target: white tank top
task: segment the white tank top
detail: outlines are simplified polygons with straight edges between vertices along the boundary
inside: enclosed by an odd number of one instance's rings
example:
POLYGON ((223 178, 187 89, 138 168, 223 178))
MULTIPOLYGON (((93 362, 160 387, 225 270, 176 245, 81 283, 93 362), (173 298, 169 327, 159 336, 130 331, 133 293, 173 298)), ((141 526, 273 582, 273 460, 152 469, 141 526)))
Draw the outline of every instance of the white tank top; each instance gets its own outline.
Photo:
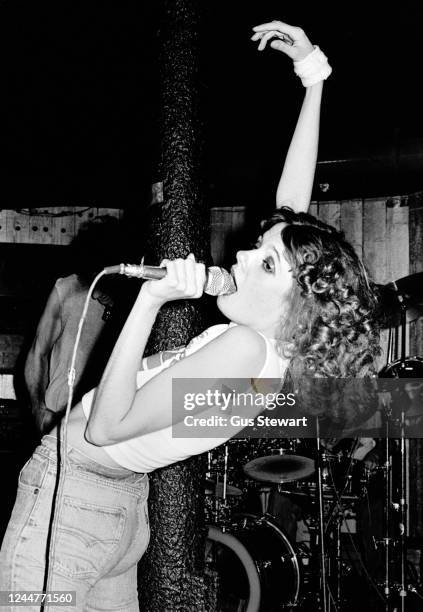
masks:
MULTIPOLYGON (((172 425, 163 429, 108 446, 102 447, 116 463, 132 471, 142 473, 148 473, 160 468, 185 459, 191 456, 203 453, 227 441, 235 432, 229 427, 227 436, 223 438, 172 438, 172 425)), ((196 351, 234 325, 233 323, 212 326, 191 340, 188 346, 173 350, 166 351, 147 357, 142 360, 141 368, 137 375, 137 388, 141 388, 145 383, 164 369, 196 351)), ((264 378, 283 379, 288 361, 280 357, 275 348, 276 341, 261 334, 264 339, 266 346, 266 355, 264 364, 257 378, 264 378)), ((82 405, 87 421, 90 414, 95 388, 82 398, 82 405)))

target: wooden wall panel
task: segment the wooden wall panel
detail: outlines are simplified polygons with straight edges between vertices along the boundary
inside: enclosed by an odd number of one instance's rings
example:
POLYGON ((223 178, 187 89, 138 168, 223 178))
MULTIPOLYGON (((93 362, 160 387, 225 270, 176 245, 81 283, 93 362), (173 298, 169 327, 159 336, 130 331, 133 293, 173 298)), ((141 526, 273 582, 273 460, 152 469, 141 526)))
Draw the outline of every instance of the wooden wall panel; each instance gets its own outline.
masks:
POLYGON ((99 215, 108 215, 120 219, 124 212, 119 209, 115 209, 91 207, 63 207, 29 209, 25 212, 5 209, 0 212, 0 242, 9 243, 42 244, 69 245, 77 233, 81 225, 99 215))
POLYGON ((1 209, 0 212, 0 242, 6 242, 7 231, 6 230, 6 222, 7 212, 5 209, 1 209))
MULTIPOLYGON (((386 222, 387 218, 386 209, 386 199, 368 199, 363 201, 363 245, 362 256, 363 262, 372 280, 380 284, 385 284, 387 277, 387 229, 386 222)), ((380 342, 382 351, 376 362, 377 370, 381 370, 389 361, 389 330, 381 330, 380 342)))
POLYGON ((29 216, 28 243, 39 244, 53 244, 53 236, 52 217, 41 214, 37 214, 29 216))
POLYGON ((363 205, 363 261, 372 278, 375 282, 384 284, 387 280, 387 244, 386 221, 386 200, 370 199, 366 199, 363 205))
POLYGON ((387 205, 387 281, 393 281, 408 275, 410 267, 409 248, 409 207, 405 203, 404 199, 399 197, 388 200, 387 205))
POLYGON ((63 209, 59 207, 50 208, 50 210, 53 215, 52 220, 52 238, 54 244, 63 245, 69 245, 75 235, 75 217, 73 208, 69 211, 72 214, 63 215, 63 209))
POLYGON ((12 237, 11 242, 20 243, 27 243, 29 240, 29 215, 22 214, 17 211, 13 210, 7 210, 6 213, 6 235, 12 237))
POLYGON ((362 258, 363 254, 363 201, 360 199, 355 199, 353 200, 345 200, 341 202, 341 229, 344 233, 346 238, 352 245, 355 249, 359 257, 362 258))
POLYGON ((341 205, 339 201, 329 201, 325 202, 319 202, 317 209, 317 215, 320 220, 334 227, 339 230, 341 229, 341 205))

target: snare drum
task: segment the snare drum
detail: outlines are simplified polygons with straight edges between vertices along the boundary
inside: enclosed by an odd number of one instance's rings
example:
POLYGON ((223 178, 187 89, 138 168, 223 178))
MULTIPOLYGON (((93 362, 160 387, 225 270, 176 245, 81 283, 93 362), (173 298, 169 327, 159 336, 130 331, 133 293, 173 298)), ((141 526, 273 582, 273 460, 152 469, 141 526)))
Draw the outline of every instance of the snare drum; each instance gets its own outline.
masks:
MULTIPOLYGON (((322 459, 322 492, 325 499, 335 500, 338 497, 343 500, 358 500, 365 494, 369 483, 369 471, 366 467, 364 462, 352 458, 339 453, 335 455, 324 453, 322 459)), ((310 478, 288 484, 286 483, 279 485, 278 489, 280 493, 285 494, 309 497, 313 500, 316 494, 317 482, 316 473, 310 478)))
POLYGON ((208 539, 208 549, 206 559, 208 569, 217 572, 219 579, 219 598, 225 611, 236 611, 240 609, 250 612, 261 610, 288 610, 299 604, 301 587, 304 582, 303 569, 309 566, 309 554, 306 549, 299 547, 296 551, 285 534, 273 521, 270 517, 250 514, 241 514, 236 517, 231 526, 230 532, 224 532, 210 525, 208 539))

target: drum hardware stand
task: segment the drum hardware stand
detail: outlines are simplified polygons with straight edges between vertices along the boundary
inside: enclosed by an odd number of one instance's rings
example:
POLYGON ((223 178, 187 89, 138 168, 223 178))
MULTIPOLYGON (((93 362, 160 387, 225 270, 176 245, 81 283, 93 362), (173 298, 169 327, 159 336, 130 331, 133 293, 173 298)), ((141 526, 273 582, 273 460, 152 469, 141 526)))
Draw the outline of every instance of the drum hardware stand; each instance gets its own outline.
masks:
POLYGON ((261 507, 262 514, 263 516, 268 514, 268 510, 270 494, 272 489, 268 486, 262 486, 259 490, 259 495, 261 507))
POLYGON ((394 540, 390 535, 390 522, 391 508, 393 507, 392 496, 392 455, 390 450, 389 437, 389 423, 392 413, 391 406, 388 404, 385 408, 384 416, 385 422, 384 450, 385 460, 383 467, 384 481, 384 512, 383 516, 384 528, 384 537, 380 540, 374 540, 377 548, 380 544, 384 549, 384 566, 385 572, 383 584, 383 590, 385 598, 385 612, 390 612, 391 608, 390 601, 392 590, 390 571, 391 549, 394 544, 394 540))
MULTIPOLYGON (((392 497, 392 455, 389 449, 389 422, 392 415, 392 409, 389 405, 385 407, 385 461, 384 468, 385 490, 385 505, 384 512, 385 536, 382 541, 385 549, 385 570, 384 593, 386 598, 385 611, 387 612, 391 609, 390 600, 392 590, 390 576, 390 549, 394 542, 390 535, 389 524, 390 510, 393 506, 392 497)), ((400 447, 401 465, 400 498, 398 506, 400 514, 400 543, 400 555, 401 581, 400 585, 395 585, 398 589, 401 605, 401 612, 405 612, 405 598, 409 589, 406 583, 406 539, 408 531, 406 494, 406 465, 405 412, 402 408, 401 413, 401 430, 400 447)), ((400 369, 404 369, 406 362, 406 319, 407 305, 403 296, 399 291, 394 280, 393 284, 400 307, 401 349, 400 369)))
MULTIPOLYGON (((228 461, 229 451, 228 444, 224 444, 224 462, 223 479, 222 502, 219 501, 218 495, 216 495, 217 509, 217 513, 222 510, 227 508, 227 491, 228 461)), ((222 531, 225 532, 227 528, 225 524, 224 516, 221 516, 220 519, 222 531)), ((218 484, 218 477, 216 477, 216 487, 218 484)))
MULTIPOLYGON (((345 490, 349 481, 347 481, 342 490, 340 495, 336 495, 337 499, 335 501, 336 506, 332 510, 330 514, 331 518, 336 510, 336 517, 332 531, 334 534, 334 540, 335 580, 335 593, 332 597, 337 611, 342 609, 343 602, 342 597, 342 567, 343 569, 342 556, 341 527, 346 517, 345 512, 345 508, 342 504, 342 494, 345 490)), ((332 484, 335 488, 335 483, 332 484)), ((330 569, 329 574, 332 573, 330 569)))
MULTIPOLYGON (((213 501, 214 511, 214 515, 213 519, 215 524, 219 524, 221 516, 219 516, 221 509, 219 499, 216 494, 213 501)), ((207 455, 207 467, 206 478, 211 479, 212 475, 212 453, 209 451, 207 455)), ((218 484, 218 476, 216 476, 216 488, 218 484)))
MULTIPOLYGON (((227 528, 226 522, 225 511, 227 509, 228 487, 228 463, 229 451, 228 444, 224 444, 224 463, 222 487, 222 494, 220 500, 218 494, 216 494, 219 484, 219 475, 216 473, 216 479, 214 483, 215 488, 214 501, 214 523, 220 525, 222 532, 225 532, 227 528)), ((212 478, 212 453, 208 451, 206 478, 212 478)))
POLYGON ((327 597, 327 588, 326 565, 325 551, 324 532, 324 518, 323 514, 324 510, 323 503, 322 463, 322 457, 319 422, 319 419, 316 415, 316 440, 317 462, 317 498, 319 518, 319 532, 320 560, 321 580, 320 584, 321 588, 321 592, 322 612, 329 612, 327 597))
MULTIPOLYGON (((401 582, 399 590, 401 605, 401 612, 405 612, 405 598, 407 594, 406 577, 406 565, 407 561, 406 556, 406 539, 408 532, 406 488, 406 464, 407 458, 406 451, 405 428, 405 412, 402 406, 401 412, 400 433, 401 433, 400 444, 401 469, 400 494, 399 508, 400 514, 400 553, 401 575, 401 582)), ((401 345, 401 364, 404 368, 406 361, 406 317, 407 305, 402 294, 398 292, 397 296, 400 304, 401 345)), ((399 291, 395 282, 393 284, 396 291, 399 291)))
POLYGON ((407 517, 406 488, 406 451, 405 428, 405 413, 403 409, 401 412, 401 483, 400 506, 400 544, 401 566, 401 581, 400 590, 401 612, 405 612, 405 598, 407 594, 406 577, 406 565, 407 559, 406 540, 408 529, 407 517))
POLYGON ((229 451, 228 448, 228 444, 225 444, 224 449, 224 465, 223 486, 223 492, 222 496, 225 504, 227 497, 227 485, 228 463, 228 455, 229 451))
MULTIPOLYGON (((401 612, 405 612, 405 598, 407 594, 406 581, 406 538, 408 533, 406 492, 406 458, 405 421, 405 413, 402 407, 401 414, 401 481, 400 506, 400 547, 401 569, 401 583, 400 590, 401 612)), ((398 292, 398 299, 400 303, 401 315, 401 363, 405 365, 406 355, 406 313, 407 307, 402 295, 398 292)), ((397 288, 395 282, 394 287, 397 288)))
POLYGON ((336 546, 335 550, 336 560, 336 587, 335 598, 336 608, 340 611, 342 602, 341 597, 341 591, 342 569, 341 546, 341 526, 344 519, 344 514, 341 508, 339 508, 336 524, 336 546))

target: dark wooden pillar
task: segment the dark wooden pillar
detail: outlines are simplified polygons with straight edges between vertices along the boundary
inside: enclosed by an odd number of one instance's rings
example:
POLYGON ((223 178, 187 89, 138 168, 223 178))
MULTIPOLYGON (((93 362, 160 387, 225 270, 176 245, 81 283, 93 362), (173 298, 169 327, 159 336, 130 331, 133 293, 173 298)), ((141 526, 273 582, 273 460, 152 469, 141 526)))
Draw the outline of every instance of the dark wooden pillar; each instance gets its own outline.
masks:
MULTIPOLYGON (((161 52, 161 155, 159 175, 163 181, 164 203, 153 205, 149 232, 148 261, 159 261, 163 258, 185 257, 191 252, 206 263, 209 259, 209 234, 208 211, 204 208, 201 193, 201 135, 198 109, 199 17, 201 0, 161 0, 163 13, 159 32, 161 52)), ((202 611, 209 608, 203 576, 204 566, 204 507, 203 458, 194 458, 155 472, 150 478, 150 498, 151 544, 139 567, 140 609, 147 612, 184 611, 202 611)), ((168 305, 161 311, 148 348, 150 353, 173 348, 184 344, 205 327, 205 317, 198 302, 187 301, 168 305)))

